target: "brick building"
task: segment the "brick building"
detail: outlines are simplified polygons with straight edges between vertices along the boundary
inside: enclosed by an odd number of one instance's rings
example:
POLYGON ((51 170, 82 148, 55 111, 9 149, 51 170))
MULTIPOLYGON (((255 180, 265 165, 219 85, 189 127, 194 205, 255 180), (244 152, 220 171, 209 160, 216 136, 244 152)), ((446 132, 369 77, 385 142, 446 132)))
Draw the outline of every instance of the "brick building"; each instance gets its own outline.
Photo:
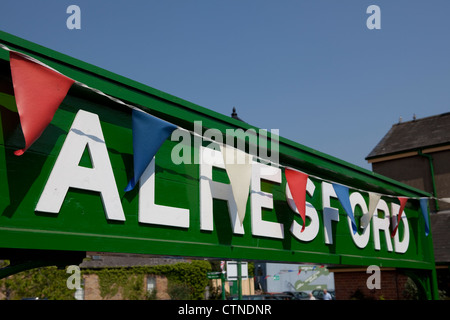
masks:
MULTIPOLYGON (((191 260, 180 258, 155 256, 138 254, 120 254, 97 252, 87 252, 87 257, 80 266, 81 268, 88 269, 118 268, 125 267, 168 265, 183 262, 188 262, 191 260)), ((170 299, 168 292, 168 280, 165 276, 144 275, 141 286, 143 287, 145 292, 150 292, 155 289, 156 294, 155 299, 160 300, 166 300, 170 299)), ((94 272, 83 276, 83 291, 76 294, 77 299, 86 300, 102 300, 106 298, 101 296, 99 278, 94 272)), ((107 299, 112 300, 120 300, 124 299, 122 292, 119 289, 117 293, 107 299)))
MULTIPOLYGON (((428 192, 437 198, 450 198, 450 113, 438 115, 395 124, 365 159, 372 164, 372 171, 417 188, 428 192)), ((430 201, 430 209, 432 213, 450 213, 450 202, 437 201, 430 201)))
MULTIPOLYGON (((437 200, 444 198, 450 198, 450 112, 420 119, 415 117, 410 121, 395 123, 365 159, 372 165, 372 171, 427 192, 435 198, 429 201, 431 216, 430 226, 433 239, 436 267, 441 295, 449 295, 450 275, 449 277, 450 253, 448 231, 450 227, 450 202, 437 200)), ((397 300, 412 298, 411 293, 413 289, 407 275, 412 276, 403 270, 392 268, 381 268, 381 289, 368 289, 366 282, 370 274, 363 268, 339 268, 329 268, 334 274, 337 299, 392 299, 397 300)))
POLYGON ((365 159, 372 164, 373 171, 411 186, 429 192, 435 199, 429 201, 431 216, 430 226, 433 239, 433 244, 440 289, 450 295, 449 282, 450 251, 448 231, 450 227, 450 202, 437 199, 450 199, 450 112, 429 117, 402 122, 393 125, 387 133, 365 159))
POLYGON ((404 274, 400 273, 394 268, 381 268, 380 285, 380 289, 369 289, 366 284, 370 275, 362 268, 330 268, 334 273, 336 298, 339 300, 348 300, 352 299, 361 300, 403 300, 411 298, 411 293, 408 289, 408 277, 404 274))

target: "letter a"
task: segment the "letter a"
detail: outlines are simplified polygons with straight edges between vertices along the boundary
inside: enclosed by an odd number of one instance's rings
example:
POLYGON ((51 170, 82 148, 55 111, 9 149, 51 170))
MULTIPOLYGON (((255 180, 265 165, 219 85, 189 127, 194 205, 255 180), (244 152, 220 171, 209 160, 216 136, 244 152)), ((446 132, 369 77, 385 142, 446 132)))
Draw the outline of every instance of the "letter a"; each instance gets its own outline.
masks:
POLYGON ((74 265, 70 265, 67 269, 66 273, 73 274, 67 279, 66 284, 67 288, 71 290, 74 289, 81 289, 80 270, 79 266, 74 265))
POLYGON ((367 19, 366 24, 368 29, 370 30, 377 29, 381 29, 381 11, 379 6, 375 5, 371 5, 367 8, 366 13, 369 14, 373 14, 367 19))
POLYGON ((126 221, 118 192, 107 149, 104 139, 99 119, 97 115, 83 110, 79 110, 63 145, 44 189, 39 200, 35 210, 40 212, 59 213, 69 188, 74 188, 99 192, 101 196, 105 211, 106 219, 111 220, 126 221), (86 148, 88 149, 92 164, 92 168, 88 168, 78 165, 86 148))
POLYGON ((71 14, 68 18, 67 17, 66 24, 67 28, 71 30, 74 29, 81 29, 81 11, 79 6, 75 5, 69 5, 71 6, 67 7, 66 13, 71 14))
POLYGON ((372 265, 368 267, 366 273, 374 273, 370 276, 369 276, 366 282, 367 288, 371 290, 374 289, 381 289, 380 278, 380 269, 379 267, 375 265, 372 265))

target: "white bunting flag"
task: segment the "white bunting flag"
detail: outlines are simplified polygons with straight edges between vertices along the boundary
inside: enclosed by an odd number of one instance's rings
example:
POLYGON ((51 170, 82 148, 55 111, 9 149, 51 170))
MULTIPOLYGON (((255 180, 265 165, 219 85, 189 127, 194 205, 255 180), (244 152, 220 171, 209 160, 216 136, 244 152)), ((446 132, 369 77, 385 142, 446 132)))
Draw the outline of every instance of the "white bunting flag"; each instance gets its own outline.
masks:
POLYGON ((438 199, 438 200, 448 203, 450 203, 450 198, 440 198, 442 199, 438 199))
POLYGON ((245 215, 251 180, 252 170, 252 156, 244 152, 237 149, 225 146, 221 146, 222 155, 224 160, 225 167, 229 178, 233 194, 237 207, 239 220, 242 226, 245 215))
POLYGON ((369 224, 371 220, 376 208, 381 197, 381 195, 376 193, 369 192, 369 208, 367 213, 364 213, 361 219, 361 226, 364 230, 369 224))

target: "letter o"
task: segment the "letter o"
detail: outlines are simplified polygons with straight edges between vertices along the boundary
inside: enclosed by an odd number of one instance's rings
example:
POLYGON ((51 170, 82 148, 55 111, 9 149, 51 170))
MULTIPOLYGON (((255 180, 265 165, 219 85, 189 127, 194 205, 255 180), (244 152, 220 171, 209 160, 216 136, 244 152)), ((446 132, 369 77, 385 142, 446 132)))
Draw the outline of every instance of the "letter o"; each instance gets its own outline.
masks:
MULTIPOLYGON (((362 234, 350 232, 350 233, 355 244, 358 248, 364 248, 367 246, 370 236, 370 223, 364 230, 362 234)), ((363 212, 368 212, 367 204, 366 203, 362 195, 358 192, 355 192, 350 195, 350 201, 352 208, 353 212, 355 212, 356 205, 360 206, 363 212)), ((351 221, 351 220, 348 216, 347 219, 349 224, 350 230, 352 230, 351 221)))

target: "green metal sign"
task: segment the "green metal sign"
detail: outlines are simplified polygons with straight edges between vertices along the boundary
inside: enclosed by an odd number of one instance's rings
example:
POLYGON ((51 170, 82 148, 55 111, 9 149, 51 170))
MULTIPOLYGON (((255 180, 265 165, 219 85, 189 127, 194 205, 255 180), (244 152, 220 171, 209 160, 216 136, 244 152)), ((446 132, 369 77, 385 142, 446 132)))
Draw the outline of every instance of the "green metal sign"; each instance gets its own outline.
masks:
POLYGON ((131 109, 82 87, 72 87, 45 131, 26 153, 18 157, 12 152, 24 146, 16 108, 7 52, 0 52, 0 113, 1 119, 0 142, 0 247, 11 248, 119 252, 235 259, 354 265, 380 265, 384 267, 418 268, 432 270, 434 266, 431 234, 425 235, 425 223, 418 198, 429 196, 422 192, 272 134, 263 134, 256 128, 73 59, 0 32, 0 42, 13 49, 34 57, 68 76, 129 104, 139 106, 149 113, 185 129, 177 131, 165 141, 148 167, 136 188, 128 192, 123 191, 133 174, 133 157, 131 109), (256 141, 247 136, 246 151, 256 146, 257 154, 251 165, 251 182, 248 194, 244 219, 240 222, 228 175, 222 162, 209 159, 218 159, 220 151, 212 141, 219 139, 208 134, 207 129, 220 131, 224 142, 227 133, 234 133, 238 143, 250 132, 256 133, 256 141), (306 190, 306 225, 302 232, 303 222, 297 211, 285 178, 284 167, 291 167, 309 174, 306 190), (349 186, 349 202, 353 211, 357 232, 353 232, 351 222, 333 187, 333 182, 349 186), (361 228, 361 219, 370 205, 369 192, 382 194, 367 228, 361 228), (399 214, 399 204, 395 196, 415 197, 406 203, 397 232, 393 238, 391 233, 399 214), (279 153, 280 168, 263 161, 271 151, 279 153))
POLYGON ((207 272, 207 278, 210 279, 221 279, 221 277, 222 273, 220 272, 207 272))

